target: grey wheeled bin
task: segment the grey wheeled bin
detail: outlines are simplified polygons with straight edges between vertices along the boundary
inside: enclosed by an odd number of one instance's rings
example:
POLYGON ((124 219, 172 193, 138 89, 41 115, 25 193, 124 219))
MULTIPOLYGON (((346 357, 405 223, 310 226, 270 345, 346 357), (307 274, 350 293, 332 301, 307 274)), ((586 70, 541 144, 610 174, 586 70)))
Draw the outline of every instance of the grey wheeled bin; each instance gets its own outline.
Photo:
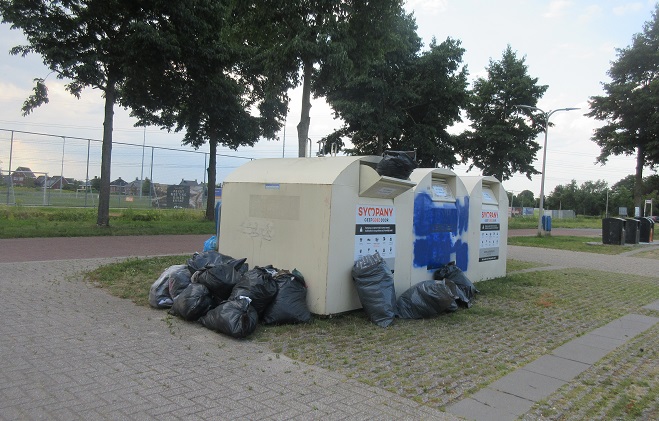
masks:
POLYGON ((610 217, 612 218, 604 218, 602 221, 602 240, 603 244, 616 245, 625 245, 625 220, 621 218, 610 217))
POLYGON ((638 219, 628 218, 625 221, 625 244, 638 244, 640 241, 640 222, 638 219))
POLYGON ((643 217, 639 219, 639 242, 646 243, 653 243, 654 219, 650 217, 643 217))

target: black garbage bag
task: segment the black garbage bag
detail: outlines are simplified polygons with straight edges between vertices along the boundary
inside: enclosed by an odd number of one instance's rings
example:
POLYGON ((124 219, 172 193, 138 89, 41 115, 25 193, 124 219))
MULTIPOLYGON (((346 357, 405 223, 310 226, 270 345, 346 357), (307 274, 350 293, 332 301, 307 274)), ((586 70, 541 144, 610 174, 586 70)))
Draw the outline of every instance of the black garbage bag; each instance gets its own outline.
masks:
POLYGON ((227 300, 231 294, 231 292, 242 276, 248 270, 248 266, 245 262, 246 258, 241 259, 232 259, 225 263, 220 263, 210 264, 193 274, 191 281, 205 285, 209 290, 212 295, 221 301, 227 300))
POLYGON ((169 280, 172 273, 182 269, 187 269, 187 265, 172 265, 163 271, 159 277, 152 285, 149 292, 149 304, 155 308, 169 308, 172 306, 173 302, 169 289, 169 280))
POLYGON ((396 297, 393 277, 387 264, 377 252, 375 254, 362 257, 355 262, 352 269, 352 277, 361 303, 366 313, 371 321, 381 327, 387 327, 394 321, 396 314, 396 297))
POLYGON ((196 283, 192 283, 178 295, 174 298, 172 307, 169 311, 171 314, 179 316, 188 321, 195 321, 207 313, 216 304, 206 286, 196 283))
POLYGON ((170 295, 173 300, 177 296, 190 285, 191 281, 191 275, 188 269, 187 265, 178 265, 176 269, 170 273, 169 278, 169 289, 170 295))
POLYGON ((280 271, 274 278, 278 291, 272 302, 266 309, 263 316, 263 322, 266 324, 287 324, 306 323, 311 321, 311 314, 306 303, 307 287, 304 278, 300 272, 295 269, 291 272, 285 271, 280 271))
POLYGON ((201 317, 200 321, 202 325, 210 329, 230 336, 234 338, 244 338, 255 332, 258 322, 258 313, 250 304, 251 300, 247 297, 240 296, 233 300, 224 301, 201 317))
POLYGON ((234 300, 240 296, 244 296, 251 299, 251 304, 260 316, 258 317, 262 317, 266 308, 273 300, 277 293, 277 286, 272 276, 278 271, 271 266, 261 267, 256 267, 244 273, 233 289, 231 294, 228 300, 234 300))
POLYGON ((452 281, 462 292, 463 297, 459 297, 468 304, 466 306, 470 306, 476 293, 479 293, 479 291, 458 266, 454 262, 450 262, 447 264, 442 266, 434 272, 433 279, 437 280, 446 279, 452 281))
POLYGON ((417 166, 413 159, 405 152, 391 151, 387 151, 382 160, 377 164, 376 169, 377 173, 381 176, 387 176, 407 180, 412 172, 417 166))
POLYGON ((445 313, 457 311, 458 307, 455 298, 450 289, 443 280, 427 280, 419 283, 413 286, 400 295, 396 303, 399 317, 405 319, 416 319, 431 318, 445 313))
POLYGON ((187 260, 187 264, 191 275, 197 271, 202 269, 208 265, 213 265, 227 262, 234 259, 232 257, 220 253, 214 250, 210 250, 200 253, 196 252, 187 260))

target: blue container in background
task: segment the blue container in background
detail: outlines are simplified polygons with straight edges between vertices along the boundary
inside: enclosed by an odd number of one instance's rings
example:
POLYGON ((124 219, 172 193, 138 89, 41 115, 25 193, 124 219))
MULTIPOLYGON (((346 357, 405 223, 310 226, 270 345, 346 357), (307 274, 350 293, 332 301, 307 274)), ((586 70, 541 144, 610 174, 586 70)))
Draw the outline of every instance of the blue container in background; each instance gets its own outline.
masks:
POLYGON ((551 221, 552 217, 548 215, 543 215, 542 218, 542 229, 547 232, 550 232, 551 230, 551 221))

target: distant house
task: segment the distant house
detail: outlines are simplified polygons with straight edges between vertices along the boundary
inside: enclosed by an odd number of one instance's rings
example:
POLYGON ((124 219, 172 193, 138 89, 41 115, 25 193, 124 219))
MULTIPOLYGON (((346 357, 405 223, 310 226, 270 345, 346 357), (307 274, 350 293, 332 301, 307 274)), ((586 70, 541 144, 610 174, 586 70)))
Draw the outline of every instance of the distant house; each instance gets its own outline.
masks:
POLYGON ((125 188, 126 194, 132 195, 136 196, 140 194, 142 183, 136 176, 135 180, 127 184, 125 188))
POLYGON ((37 178, 30 168, 26 167, 18 167, 11 175, 12 184, 15 186, 33 186, 37 178))
POLYGON ((58 189, 66 187, 68 185, 72 185, 76 183, 73 179, 60 176, 52 176, 54 177, 49 177, 46 186, 46 188, 51 189, 58 189))
POLYGON ((200 185, 195 178, 195 181, 182 179, 180 183, 179 182, 179 186, 186 186, 195 187, 200 185))
POLYGON ((128 182, 127 182, 120 177, 116 180, 111 182, 110 185, 110 193, 113 194, 125 194, 127 190, 126 189, 127 184, 128 186, 128 182))

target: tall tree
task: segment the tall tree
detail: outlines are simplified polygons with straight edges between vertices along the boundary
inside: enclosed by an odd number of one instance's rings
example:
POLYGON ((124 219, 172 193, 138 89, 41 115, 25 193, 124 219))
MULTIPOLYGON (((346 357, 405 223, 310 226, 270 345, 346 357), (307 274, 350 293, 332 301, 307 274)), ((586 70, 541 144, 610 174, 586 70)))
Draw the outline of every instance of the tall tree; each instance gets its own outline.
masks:
POLYGON ((402 0, 365 1, 361 0, 321 0, 317 1, 303 0, 282 1, 278 0, 261 0, 253 4, 253 27, 258 28, 258 37, 262 40, 269 40, 272 44, 274 54, 269 54, 268 59, 272 66, 279 67, 291 87, 302 85, 301 111, 300 120, 297 126, 298 142, 298 157, 306 156, 309 137, 311 100, 312 95, 319 96, 324 94, 325 86, 336 78, 348 74, 362 71, 365 63, 380 53, 380 46, 384 36, 389 30, 392 17, 402 9, 402 0))
MULTIPOLYGON (((151 61, 152 67, 138 70, 141 74, 129 79, 124 88, 124 104, 132 109, 132 114, 139 119, 139 124, 157 124, 169 130, 184 131, 183 143, 198 148, 209 142, 208 186, 216 185, 216 152, 218 143, 234 149, 240 146, 253 146, 261 136, 273 138, 285 113, 287 98, 285 92, 286 87, 278 73, 263 65, 262 55, 265 47, 249 38, 254 31, 243 16, 252 10, 235 2, 223 2, 211 0, 182 0, 177 2, 162 4, 162 14, 153 20, 153 30, 144 32, 143 41, 149 47, 150 54, 161 59, 151 61)), ((206 206, 206 218, 212 220, 214 216, 215 197, 209 193, 206 206)))
POLYGON ((535 106, 547 89, 548 85, 538 85, 538 79, 529 76, 525 58, 519 58, 509 45, 504 52, 500 61, 491 60, 487 69, 488 78, 479 78, 474 82, 470 102, 467 108, 467 116, 472 121, 471 126, 472 130, 463 133, 465 163, 471 159, 470 168, 479 167, 485 175, 491 175, 502 181, 508 180, 516 173, 523 173, 530 179, 533 174, 540 174, 532 165, 540 146, 535 140, 538 134, 544 130, 544 122, 533 117, 528 125, 525 115, 533 116, 527 110, 519 109, 515 105, 524 105, 535 106))
POLYGON ((655 8, 652 19, 644 24, 643 31, 633 36, 632 45, 617 51, 617 59, 613 62, 608 72, 611 81, 602 84, 606 95, 591 97, 589 103, 591 110, 587 115, 606 122, 604 126, 596 129, 592 138, 602 149, 597 161, 605 165, 610 155, 636 155, 636 165, 634 191, 634 205, 640 207, 642 203, 642 192, 643 170, 646 166, 653 167, 659 163, 659 90, 659 3, 655 8))
MULTIPOLYGON (((390 34, 390 41, 381 59, 371 62, 366 73, 345 79, 328 92, 327 99, 337 115, 343 119, 345 125, 337 132, 342 136, 350 137, 354 147, 347 152, 359 154, 382 154, 385 149, 406 150, 416 150, 419 165, 429 167, 440 165, 451 167, 458 163, 456 139, 448 133, 447 128, 460 119, 460 109, 467 99, 467 69, 461 65, 463 50, 458 42, 450 38, 438 45, 434 39, 426 51, 421 51, 422 45, 416 31, 416 24, 412 15, 401 14, 390 34)), ((337 138, 328 138, 331 143, 337 138)))
MULTIPOLYGON (((10 53, 25 55, 32 53, 40 54, 47 68, 59 78, 67 80, 66 89, 73 95, 79 98, 84 88, 89 87, 100 90, 105 100, 101 168, 101 177, 97 221, 98 226, 109 226, 110 180, 114 105, 121 99, 121 87, 126 80, 126 70, 132 67, 139 68, 148 56, 139 48, 144 22, 149 22, 157 8, 155 1, 136 2, 127 0, 0 0, 0 11, 3 23, 10 23, 13 29, 20 29, 26 36, 28 44, 14 47, 10 53)), ((24 103, 23 112, 26 116, 37 107, 48 102, 48 92, 44 78, 37 78, 33 93, 24 103)))

